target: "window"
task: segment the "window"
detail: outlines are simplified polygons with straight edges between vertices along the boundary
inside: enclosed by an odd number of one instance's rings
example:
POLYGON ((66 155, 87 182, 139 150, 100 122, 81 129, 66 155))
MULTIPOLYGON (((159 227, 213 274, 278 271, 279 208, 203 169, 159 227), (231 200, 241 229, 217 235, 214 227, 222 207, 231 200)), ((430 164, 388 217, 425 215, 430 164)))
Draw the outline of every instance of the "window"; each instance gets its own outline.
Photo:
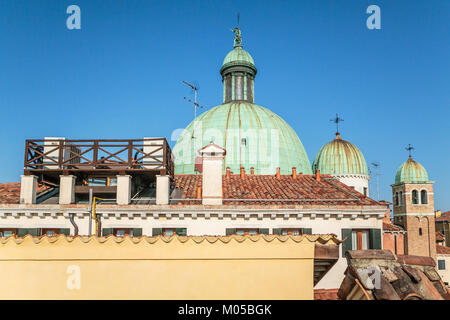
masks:
POLYGON ((2 228, 0 230, 0 237, 4 237, 15 236, 17 234, 17 230, 16 229, 2 228))
POLYGON ((399 195, 397 191, 395 194, 395 205, 398 206, 399 206, 399 195))
POLYGON ((142 228, 122 228, 118 227, 120 228, 103 228, 102 231, 102 236, 106 236, 113 235, 117 237, 123 237, 126 235, 130 235, 128 236, 135 237, 142 236, 142 228))
POLYGON ((258 233, 258 229, 252 229, 243 228, 239 229, 236 229, 236 233, 235 234, 243 236, 244 235, 257 235, 258 233))
POLYGON ((302 229, 300 228, 290 228, 286 229, 281 229, 281 235, 294 235, 292 236, 302 235, 302 229))
POLYGON ((418 204, 418 192, 417 190, 413 190, 412 193, 412 204, 418 204))
POLYGON ((368 189, 369 188, 365 187, 363 189, 363 194, 366 196, 368 196, 368 189))
POLYGON ((369 230, 353 230, 352 233, 352 250, 365 250, 369 249, 369 230))
POLYGON ((403 204, 403 193, 404 192, 400 191, 399 196, 399 205, 402 206, 403 204))
POLYGON ((42 228, 41 231, 41 236, 46 235, 49 237, 58 236, 56 235, 62 234, 69 235, 70 233, 70 229, 68 228, 42 228))
POLYGON ((349 250, 355 250, 378 249, 382 249, 381 229, 373 229, 342 229, 342 241, 343 239, 342 248, 342 255, 345 256, 345 252, 349 250))
POLYGON ((419 230, 419 236, 422 236, 423 235, 422 228, 419 228, 418 232, 419 230))
POLYGON ((421 190, 421 204, 426 204, 428 203, 427 196, 427 191, 425 190, 421 190))
POLYGON ((152 231, 152 236, 156 236, 161 235, 167 237, 173 236, 175 235, 182 236, 186 236, 187 234, 187 229, 185 228, 175 228, 169 227, 167 228, 153 228, 152 231))
POLYGON ((117 177, 99 176, 92 176, 87 179, 87 185, 90 186, 117 186, 117 177))
POLYGON ((445 260, 438 260, 438 270, 445 270, 446 268, 445 264, 445 260))

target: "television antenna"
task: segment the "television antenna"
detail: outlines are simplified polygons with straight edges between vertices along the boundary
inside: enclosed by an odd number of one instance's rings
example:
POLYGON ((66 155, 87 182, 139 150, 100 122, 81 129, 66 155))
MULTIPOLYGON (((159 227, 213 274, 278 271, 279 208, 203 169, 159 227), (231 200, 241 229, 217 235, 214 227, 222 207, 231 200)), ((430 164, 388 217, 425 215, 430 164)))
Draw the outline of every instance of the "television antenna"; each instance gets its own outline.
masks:
POLYGON ((189 86, 194 92, 194 101, 186 97, 183 98, 194 105, 194 121, 196 120, 197 108, 204 108, 204 106, 201 106, 197 101, 197 99, 199 87, 198 85, 195 85, 185 81, 181 81, 186 85, 189 86))
POLYGON ((339 135, 339 123, 344 121, 344 119, 339 117, 337 113, 336 112, 336 117, 332 119, 329 120, 333 122, 336 124, 336 135, 339 135))
POLYGON ((371 162, 372 166, 375 167, 376 184, 377 186, 377 201, 379 201, 380 197, 379 184, 379 180, 378 178, 381 174, 380 175, 378 169, 380 165, 380 163, 378 162, 371 162))

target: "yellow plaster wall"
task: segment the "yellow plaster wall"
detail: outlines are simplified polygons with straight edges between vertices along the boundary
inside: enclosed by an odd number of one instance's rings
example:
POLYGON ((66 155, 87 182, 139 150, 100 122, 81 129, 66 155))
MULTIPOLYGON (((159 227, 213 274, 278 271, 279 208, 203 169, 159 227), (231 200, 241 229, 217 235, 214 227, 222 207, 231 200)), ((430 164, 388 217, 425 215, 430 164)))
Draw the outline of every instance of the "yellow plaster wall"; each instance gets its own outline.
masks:
POLYGON ((244 237, 202 237, 148 238, 134 239, 127 237, 123 240, 110 237, 106 239, 96 238, 64 237, 35 239, 29 236, 22 239, 3 239, 0 243, 0 299, 313 299, 313 272, 315 236, 285 237, 268 236, 244 237))

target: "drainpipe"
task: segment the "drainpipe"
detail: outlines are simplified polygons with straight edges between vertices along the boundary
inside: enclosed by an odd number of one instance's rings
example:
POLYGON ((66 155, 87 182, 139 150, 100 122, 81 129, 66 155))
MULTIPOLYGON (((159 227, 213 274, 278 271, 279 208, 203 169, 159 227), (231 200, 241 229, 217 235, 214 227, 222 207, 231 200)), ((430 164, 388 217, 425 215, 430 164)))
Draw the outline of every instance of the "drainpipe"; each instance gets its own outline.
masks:
POLYGON ((74 227, 74 236, 78 236, 78 227, 75 222, 74 219, 75 214, 74 213, 70 213, 69 215, 69 219, 71 223, 74 227))

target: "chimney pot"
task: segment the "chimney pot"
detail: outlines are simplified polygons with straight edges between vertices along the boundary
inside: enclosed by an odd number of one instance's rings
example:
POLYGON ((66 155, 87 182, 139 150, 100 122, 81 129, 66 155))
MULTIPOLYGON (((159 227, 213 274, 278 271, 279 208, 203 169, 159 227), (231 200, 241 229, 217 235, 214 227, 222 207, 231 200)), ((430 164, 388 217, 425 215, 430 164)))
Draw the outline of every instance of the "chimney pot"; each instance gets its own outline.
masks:
POLYGON ((226 167, 226 178, 230 178, 230 167, 226 167))
POLYGON ((246 168, 242 167, 240 169, 240 174, 241 178, 245 178, 245 169, 246 168))
POLYGON ((280 167, 277 167, 276 176, 279 180, 280 177, 280 167))
POLYGON ((201 199, 202 197, 202 188, 203 187, 199 186, 197 188, 197 199, 201 199))
POLYGON ((292 177, 295 179, 297 176, 296 167, 292 167, 292 177))
POLYGON ((315 175, 316 181, 320 181, 320 170, 318 169, 316 169, 316 171, 315 175))
POLYGON ((254 167, 251 167, 250 170, 251 175, 254 175, 254 167))

